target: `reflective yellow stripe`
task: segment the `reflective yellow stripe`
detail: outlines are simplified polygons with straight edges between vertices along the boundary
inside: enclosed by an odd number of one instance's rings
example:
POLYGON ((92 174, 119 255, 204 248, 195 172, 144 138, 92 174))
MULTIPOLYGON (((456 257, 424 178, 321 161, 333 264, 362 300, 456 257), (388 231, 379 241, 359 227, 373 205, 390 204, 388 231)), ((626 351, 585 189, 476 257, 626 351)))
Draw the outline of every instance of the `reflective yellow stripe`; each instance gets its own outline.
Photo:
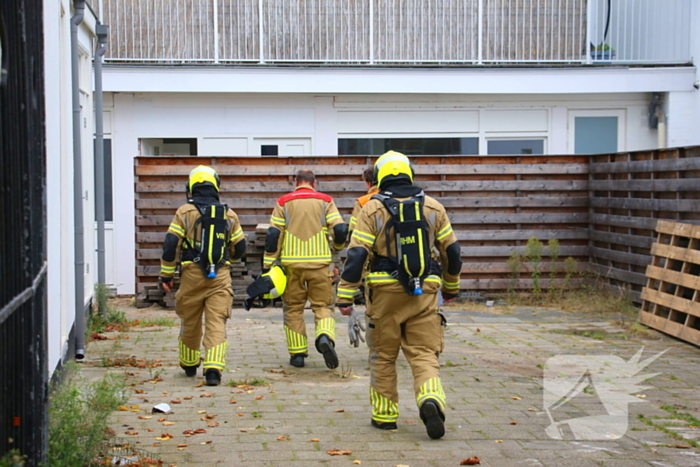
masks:
POLYGON ((354 230, 352 234, 352 238, 355 238, 371 245, 373 245, 375 240, 375 237, 365 233, 354 230))
POLYGON ((177 224, 171 223, 169 227, 169 230, 176 234, 180 236, 184 236, 185 234, 185 230, 177 224))
POLYGON ((421 386, 416 396, 417 405, 420 407, 427 399, 433 399, 438 403, 443 411, 445 410, 446 402, 445 394, 443 388, 441 381, 439 377, 435 377, 428 380, 421 386))
POLYGON ((207 350, 206 357, 203 363, 203 367, 206 371, 207 368, 214 368, 218 369, 223 370, 225 366, 225 358, 227 349, 229 344, 226 341, 207 350))
POLYGON ((236 232, 232 234, 229 241, 231 241, 235 240, 240 237, 244 235, 243 231, 239 228, 236 232))
POLYGON ((314 257, 308 256, 282 256, 280 260, 284 263, 289 262, 298 262, 303 261, 316 262, 331 261, 333 256, 329 255, 327 256, 314 257))
POLYGON ((341 218, 341 217, 339 213, 333 213, 326 216, 326 221, 328 222, 332 221, 332 220, 337 218, 341 218))
POLYGON ((437 240, 441 240, 443 239, 453 232, 453 230, 450 224, 449 224, 439 232, 438 231, 437 240))
MULTIPOLYGON (((419 249, 420 267, 418 276, 420 277, 424 275, 426 267, 424 255, 424 248, 422 234, 423 233, 421 229, 417 229, 419 249)), ((420 206, 418 202, 414 202, 415 210, 415 214, 416 220, 421 220, 420 206)))
POLYGON ((263 259, 264 264, 267 265, 271 265, 275 260, 275 258, 265 257, 263 259))
POLYGON ((382 423, 389 422, 394 422, 398 419, 399 413, 398 404, 391 401, 377 392, 374 388, 370 386, 370 399, 372 406, 372 418, 377 421, 382 423))
POLYGON ((357 224, 357 219, 353 216, 352 215, 349 222, 350 226, 353 226, 357 224))
POLYGON ((307 353, 308 349, 307 342, 307 337, 293 331, 286 324, 284 326, 289 354, 307 353))
POLYGON ((285 219, 272 216, 271 217, 271 223, 277 224, 285 227, 286 223, 285 219))
POLYGON ((181 364, 187 366, 194 366, 199 364, 201 359, 199 350, 195 350, 191 349, 185 345, 180 340, 179 345, 179 359, 181 364))
POLYGON ((330 339, 335 340, 335 320, 332 318, 323 318, 316 323, 316 339, 322 334, 326 334, 330 339))
POLYGON ((171 273, 175 272, 176 266, 163 266, 162 264, 161 268, 161 272, 170 273, 171 273))

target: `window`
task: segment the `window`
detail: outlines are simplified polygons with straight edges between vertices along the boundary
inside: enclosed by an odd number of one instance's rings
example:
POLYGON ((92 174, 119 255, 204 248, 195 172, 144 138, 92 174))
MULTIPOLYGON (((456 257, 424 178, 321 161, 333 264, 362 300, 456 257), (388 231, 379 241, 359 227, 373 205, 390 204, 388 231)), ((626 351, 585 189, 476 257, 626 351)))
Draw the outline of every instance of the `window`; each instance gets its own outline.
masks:
POLYGON ((278 156, 279 154, 279 149, 278 145, 261 145, 261 156, 278 156))
POLYGON ((141 155, 148 156, 157 156, 161 155, 170 156, 194 156, 198 155, 197 138, 143 138, 140 140, 141 146, 141 155))
POLYGON ((338 140, 338 155, 380 155, 390 150, 396 151, 408 155, 478 155, 478 137, 461 138, 343 138, 338 140))
POLYGON ((504 139, 500 140, 487 140, 487 147, 488 155, 515 155, 538 154, 544 154, 544 139, 504 139))
POLYGON ((574 118, 575 133, 574 140, 574 154, 588 154, 613 153, 618 151, 618 117, 614 116, 596 117, 582 117, 578 116, 574 118))

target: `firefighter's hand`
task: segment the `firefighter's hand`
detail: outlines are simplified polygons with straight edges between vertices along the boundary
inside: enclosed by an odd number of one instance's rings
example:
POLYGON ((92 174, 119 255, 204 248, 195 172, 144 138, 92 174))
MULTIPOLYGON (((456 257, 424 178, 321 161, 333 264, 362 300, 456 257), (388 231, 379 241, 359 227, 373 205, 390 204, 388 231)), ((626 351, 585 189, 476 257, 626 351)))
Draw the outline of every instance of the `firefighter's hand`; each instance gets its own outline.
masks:
POLYGON ((362 333, 366 330, 365 329, 362 316, 359 316, 358 312, 352 309, 349 316, 348 325, 348 333, 351 346, 355 347, 359 346, 360 341, 365 342, 365 339, 362 333))
POLYGON ((172 277, 161 277, 160 279, 163 289, 167 292, 171 292, 171 291, 174 286, 174 278, 172 277))
POLYGON ((441 291, 443 302, 444 304, 452 302, 456 299, 458 295, 456 294, 451 294, 443 291, 442 293, 441 291))
POLYGON ((339 310, 343 316, 350 316, 353 310, 353 305, 351 304, 337 304, 337 306, 339 310))

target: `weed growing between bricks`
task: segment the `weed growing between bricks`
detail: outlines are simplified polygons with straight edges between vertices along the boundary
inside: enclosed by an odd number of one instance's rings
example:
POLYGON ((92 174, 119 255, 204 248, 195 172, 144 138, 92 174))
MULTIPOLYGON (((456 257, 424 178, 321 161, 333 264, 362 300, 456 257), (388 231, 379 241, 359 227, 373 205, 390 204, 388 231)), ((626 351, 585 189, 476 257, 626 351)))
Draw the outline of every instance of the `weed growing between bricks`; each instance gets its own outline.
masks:
POLYGON ((78 467, 89 466, 100 453, 99 445, 111 437, 107 428, 109 415, 127 399, 125 391, 126 384, 124 378, 109 374, 102 379, 92 383, 88 382, 78 374, 77 365, 70 361, 62 370, 57 384, 52 387, 49 412, 49 440, 48 465, 52 467, 78 467))

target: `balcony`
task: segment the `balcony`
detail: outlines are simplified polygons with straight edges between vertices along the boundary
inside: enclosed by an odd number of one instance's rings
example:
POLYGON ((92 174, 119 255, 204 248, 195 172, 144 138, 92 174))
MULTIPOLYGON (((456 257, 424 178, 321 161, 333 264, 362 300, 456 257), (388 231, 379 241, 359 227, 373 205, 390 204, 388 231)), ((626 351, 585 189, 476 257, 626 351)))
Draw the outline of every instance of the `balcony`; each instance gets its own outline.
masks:
POLYGON ((102 21, 111 27, 106 62, 134 64, 164 64, 352 66, 388 67, 399 66, 600 65, 669 65, 690 63, 690 26, 691 0, 262 0, 100 0, 102 21))

